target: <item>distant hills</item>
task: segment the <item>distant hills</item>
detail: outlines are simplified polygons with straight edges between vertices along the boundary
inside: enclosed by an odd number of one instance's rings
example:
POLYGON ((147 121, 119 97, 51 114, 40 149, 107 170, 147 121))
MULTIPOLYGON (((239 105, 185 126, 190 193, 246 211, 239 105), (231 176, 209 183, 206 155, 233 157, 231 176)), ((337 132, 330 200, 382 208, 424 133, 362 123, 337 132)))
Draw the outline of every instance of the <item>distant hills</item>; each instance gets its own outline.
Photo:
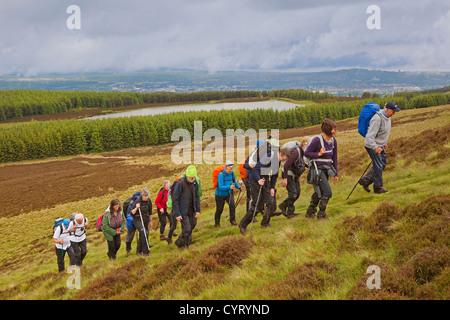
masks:
POLYGON ((170 92, 220 91, 241 90, 254 90, 303 89, 314 91, 324 91, 338 95, 360 95, 365 91, 381 94, 389 94, 400 91, 421 91, 444 87, 450 85, 450 72, 412 72, 371 70, 363 69, 347 69, 343 70, 320 72, 235 72, 213 73, 186 70, 152 71, 129 73, 101 73, 85 74, 51 75, 28 77, 0 76, 0 90, 22 89, 95 91, 170 92))

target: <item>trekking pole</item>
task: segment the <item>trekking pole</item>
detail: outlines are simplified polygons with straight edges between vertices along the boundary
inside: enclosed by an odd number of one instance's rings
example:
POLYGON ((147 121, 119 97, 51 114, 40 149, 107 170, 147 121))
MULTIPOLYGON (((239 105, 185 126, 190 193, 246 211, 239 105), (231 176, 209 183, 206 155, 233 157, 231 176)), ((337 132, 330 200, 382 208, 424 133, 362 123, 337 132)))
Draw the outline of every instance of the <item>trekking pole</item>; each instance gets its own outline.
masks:
POLYGON ((364 175, 369 168, 372 163, 372 159, 369 164, 359 179, 355 185, 346 199, 347 200, 349 199, 350 195, 351 195, 358 184, 360 180, 364 175))
POLYGON ((148 242, 148 238, 146 233, 144 224, 140 208, 139 209, 140 217, 144 233, 146 241, 147 246, 149 251, 150 251, 149 243, 148 242))
POLYGON ((255 209, 253 214, 251 223, 250 227, 250 231, 251 231, 253 223, 253 221, 255 217, 258 206, 259 201, 261 192, 263 186, 260 186, 260 188, 257 200, 255 205, 255 209))
POLYGON ((240 201, 243 197, 242 189, 240 189, 239 192, 235 206, 237 208, 238 205, 240 201), (241 194, 242 192, 242 196, 241 194))

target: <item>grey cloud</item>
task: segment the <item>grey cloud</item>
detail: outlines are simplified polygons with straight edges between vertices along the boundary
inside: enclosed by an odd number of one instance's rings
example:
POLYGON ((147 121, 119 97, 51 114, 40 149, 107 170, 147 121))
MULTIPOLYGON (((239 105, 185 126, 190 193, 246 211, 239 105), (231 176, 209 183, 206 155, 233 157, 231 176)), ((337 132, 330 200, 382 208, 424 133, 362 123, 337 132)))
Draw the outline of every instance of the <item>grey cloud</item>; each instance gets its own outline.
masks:
POLYGON ((193 68, 213 71, 230 70, 241 70, 330 69, 344 67, 399 68, 414 70, 450 70, 450 63, 446 55, 449 50, 450 7, 447 0, 426 1, 414 4, 407 0, 380 1, 382 30, 369 30, 365 27, 368 16, 365 10, 372 3, 357 1, 321 1, 191 0, 145 1, 133 0, 112 2, 105 0, 88 1, 84 0, 67 1, 55 0, 37 1, 21 0, 0 5, 0 74, 15 73, 29 75, 47 73, 62 73, 108 71, 136 71, 146 69, 171 68, 193 68), (81 30, 68 30, 65 25, 67 17, 66 8, 73 3, 81 7, 81 30))

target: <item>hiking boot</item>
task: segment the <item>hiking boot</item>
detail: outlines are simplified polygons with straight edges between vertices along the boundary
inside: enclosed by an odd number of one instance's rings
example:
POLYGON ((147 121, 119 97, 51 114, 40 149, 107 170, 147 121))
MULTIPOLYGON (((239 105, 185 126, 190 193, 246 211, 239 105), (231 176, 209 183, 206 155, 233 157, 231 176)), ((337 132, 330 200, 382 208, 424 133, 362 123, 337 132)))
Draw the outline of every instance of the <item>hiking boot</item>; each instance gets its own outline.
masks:
POLYGON ((220 224, 215 224, 214 227, 216 228, 220 228, 220 224))
POLYGON ((317 215, 317 219, 320 220, 328 220, 328 216, 327 218, 326 213, 327 212, 323 211, 320 210, 317 215))
POLYGON ((370 193, 371 191, 371 190, 368 184, 363 183, 362 180, 359 180, 358 182, 363 188, 366 192, 370 193))
POLYGON ((175 237, 179 236, 178 235, 178 234, 174 232, 173 235, 175 237))
POLYGON ((239 222, 238 226, 242 235, 245 236, 247 232, 246 229, 247 228, 244 228, 239 222))
POLYGON ((377 194, 387 193, 389 191, 383 188, 380 188, 380 189, 373 191, 377 194))
POLYGON ((315 207, 309 206, 306 212, 305 217, 308 218, 315 218, 315 214, 317 211, 317 209, 315 207))
POLYGON ((273 227, 269 224, 271 223, 267 223, 265 224, 261 224, 261 225, 262 228, 273 227))
POLYGON ((278 216, 282 214, 282 211, 274 211, 272 214, 272 216, 278 216))
POLYGON ((163 235, 165 234, 160 234, 160 241, 165 241, 166 239, 167 238, 163 235))
POLYGON ((236 226, 237 224, 238 223, 234 220, 230 222, 232 226, 236 226))
POLYGON ((258 221, 255 217, 252 221, 252 223, 257 223, 258 221))
POLYGON ((295 213, 295 212, 291 214, 287 214, 286 218, 287 217, 289 219, 291 219, 298 215, 299 215, 299 213, 295 213))
POLYGON ((171 238, 167 238, 165 239, 169 245, 173 243, 171 242, 173 242, 171 238))
POLYGON ((282 203, 278 206, 281 211, 281 215, 282 213, 285 217, 286 215, 286 208, 282 203))

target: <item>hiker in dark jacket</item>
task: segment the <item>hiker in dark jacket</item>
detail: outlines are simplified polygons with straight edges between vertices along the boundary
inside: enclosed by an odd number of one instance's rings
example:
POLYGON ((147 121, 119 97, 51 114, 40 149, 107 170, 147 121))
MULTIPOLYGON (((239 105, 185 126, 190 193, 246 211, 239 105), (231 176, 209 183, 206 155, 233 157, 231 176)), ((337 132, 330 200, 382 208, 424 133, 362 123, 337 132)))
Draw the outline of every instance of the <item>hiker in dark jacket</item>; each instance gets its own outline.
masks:
POLYGON ((200 201, 198 184, 196 180, 197 172, 195 166, 192 165, 187 168, 185 177, 181 178, 175 186, 173 195, 171 195, 172 199, 172 213, 178 222, 180 222, 182 231, 181 234, 175 242, 178 248, 188 248, 192 241, 192 233, 197 223, 197 219, 200 214, 200 201))
POLYGON ((131 212, 133 216, 133 224, 135 229, 139 231, 139 244, 137 248, 137 254, 140 255, 141 254, 146 256, 150 253, 148 247, 152 247, 148 242, 149 229, 152 228, 151 213, 152 215, 152 203, 150 199, 150 193, 148 188, 143 188, 140 193, 140 197, 133 204, 131 212))
POLYGON ((266 155, 262 157, 252 169, 250 173, 249 178, 251 193, 251 204, 249 209, 246 214, 241 220, 239 224, 240 231, 244 236, 246 233, 246 228, 252 221, 254 216, 257 211, 263 212, 263 219, 261 223, 262 227, 270 227, 270 218, 275 210, 275 185, 278 177, 278 173, 280 162, 289 159, 290 151, 286 149, 279 150, 279 143, 277 146, 272 139, 272 148, 266 155))
POLYGON ((328 181, 329 176, 333 176, 335 185, 338 181, 337 158, 337 142, 335 138, 336 128, 336 123, 330 119, 325 119, 321 126, 322 132, 320 135, 313 137, 310 144, 305 151, 305 156, 311 159, 308 172, 308 183, 313 184, 314 192, 305 216, 308 218, 314 218, 317 211, 316 207, 319 205, 319 211, 317 215, 317 219, 328 219, 326 215, 326 208, 330 198, 332 197, 332 192, 331 187, 328 181))
POLYGON ((114 199, 110 202, 110 206, 106 210, 102 220, 102 231, 107 241, 108 249, 107 255, 111 260, 115 260, 118 251, 121 245, 121 233, 123 230, 126 220, 124 215, 122 209, 119 199, 114 199))
POLYGON ((168 212, 167 207, 167 203, 170 187, 171 186, 170 181, 166 180, 163 182, 163 186, 158 193, 158 194, 155 200, 155 204, 157 208, 157 211, 160 224, 160 240, 162 241, 166 240, 164 233, 166 225, 168 218, 170 226, 172 226, 172 220, 168 212))
POLYGON ((361 184, 366 192, 371 192, 369 187, 373 182, 374 192, 378 194, 385 193, 388 191, 383 187, 383 179, 382 174, 386 165, 387 156, 386 154, 388 138, 389 138, 391 126, 391 118, 395 113, 400 111, 400 110, 394 101, 390 101, 385 106, 384 110, 380 110, 371 119, 364 143, 365 148, 372 160, 373 167, 369 170, 367 174, 359 180, 359 184, 361 184))
POLYGON ((305 170, 305 165, 303 160, 304 152, 299 143, 298 145, 292 148, 291 150, 289 159, 284 163, 282 173, 283 183, 282 181, 282 186, 286 188, 288 192, 288 196, 279 206, 281 213, 289 219, 295 216, 295 207, 294 202, 299 198, 301 191, 300 183, 299 179, 301 175, 305 170))

